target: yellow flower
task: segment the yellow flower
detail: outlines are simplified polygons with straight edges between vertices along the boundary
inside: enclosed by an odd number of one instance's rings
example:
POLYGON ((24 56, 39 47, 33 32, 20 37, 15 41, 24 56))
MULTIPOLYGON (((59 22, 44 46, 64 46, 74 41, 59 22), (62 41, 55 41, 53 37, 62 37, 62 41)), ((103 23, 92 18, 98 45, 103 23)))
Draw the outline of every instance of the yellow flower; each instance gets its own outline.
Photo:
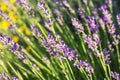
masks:
POLYGON ((13 17, 14 16, 14 12, 10 11, 9 13, 9 17, 13 17))
POLYGON ((28 47, 27 45, 26 50, 29 52, 31 50, 29 45, 28 47))
POLYGON ((7 9, 7 5, 4 1, 3 3, 2 1, 1 6, 2 11, 6 11, 7 9))
POLYGON ((9 15, 10 19, 15 23, 17 22, 17 16, 15 16, 14 12, 11 12, 10 10, 9 15))
POLYGON ((0 49, 3 49, 3 45, 0 44, 0 49))
POLYGON ((19 29, 21 32, 24 32, 25 29, 24 26, 20 26, 19 29))
POLYGON ((25 30, 25 33, 26 35, 30 35, 31 34, 29 30, 25 30))
POLYGON ((13 36, 13 38, 12 38, 14 42, 18 42, 19 41, 19 37, 17 36, 13 36))
POLYGON ((2 20, 4 21, 0 22, 0 28, 8 29, 7 28, 9 27, 10 23, 8 21, 2 20))
POLYGON ((15 0, 10 0, 11 3, 15 3, 15 0))
POLYGON ((11 17, 12 20, 15 24, 17 21, 17 19, 15 17, 11 17))

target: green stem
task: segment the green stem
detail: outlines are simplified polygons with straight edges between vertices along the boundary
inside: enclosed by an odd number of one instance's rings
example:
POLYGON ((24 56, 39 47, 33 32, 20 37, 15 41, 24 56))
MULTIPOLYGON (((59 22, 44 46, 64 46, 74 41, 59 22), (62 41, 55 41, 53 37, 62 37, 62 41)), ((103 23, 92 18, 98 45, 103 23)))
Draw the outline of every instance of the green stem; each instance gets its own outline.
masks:
POLYGON ((71 73, 73 80, 77 80, 75 78, 75 76, 69 63, 67 59, 66 58, 66 62, 71 73))
POLYGON ((65 66, 62 61, 60 58, 60 60, 61 66, 63 70, 63 73, 65 73, 65 75, 67 79, 68 80, 72 80, 68 78, 70 78, 66 73, 65 66))

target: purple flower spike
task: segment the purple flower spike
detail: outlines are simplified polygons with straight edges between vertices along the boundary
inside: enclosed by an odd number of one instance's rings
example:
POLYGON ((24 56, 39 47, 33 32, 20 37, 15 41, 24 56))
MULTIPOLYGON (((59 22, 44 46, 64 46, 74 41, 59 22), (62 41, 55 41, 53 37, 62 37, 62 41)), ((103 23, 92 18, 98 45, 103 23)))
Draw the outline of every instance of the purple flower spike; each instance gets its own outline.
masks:
POLYGON ((86 15, 85 16, 85 11, 81 5, 79 5, 79 7, 77 11, 77 12, 82 19, 85 19, 86 15))
POLYGON ((59 45, 59 49, 62 53, 63 52, 66 50, 67 46, 64 41, 61 41, 59 45))
POLYGON ((93 72, 94 74, 94 70, 90 64, 85 61, 80 60, 80 66, 82 66, 86 71, 87 73, 88 71, 88 74, 90 77, 93 72))
POLYGON ((105 61, 106 65, 109 65, 111 63, 109 51, 105 48, 103 51, 105 61))
POLYGON ((120 14, 119 14, 115 17, 117 17, 117 22, 119 26, 120 29, 120 14))
POLYGON ((15 76, 14 75, 13 80, 19 80, 18 77, 19 76, 15 76))
POLYGON ((69 48, 66 48, 66 50, 64 56, 68 57, 68 58, 70 61, 73 60, 75 61, 77 59, 78 55, 76 51, 69 48))
POLYGON ((83 66, 87 65, 85 61, 80 60, 80 66, 85 67, 83 66))
POLYGON ((105 0, 105 4, 109 6, 112 6, 112 0, 105 0))
POLYGON ((81 33, 84 32, 84 28, 83 28, 82 24, 80 24, 78 23, 78 19, 76 18, 74 18, 70 21, 72 21, 72 25, 74 26, 77 31, 81 33))
POLYGON ((33 11, 31 6, 28 4, 27 0, 16 0, 16 3, 24 8, 24 9, 30 16, 31 18, 34 14, 34 11, 33 11))
POLYGON ((43 9, 44 9, 45 4, 42 0, 41 2, 38 2, 38 8, 43 9))
POLYGON ((116 37, 115 32, 116 29, 115 28, 114 24, 111 24, 110 27, 109 32, 112 38, 113 36, 115 38, 116 37))
POLYGON ((44 16, 44 23, 47 29, 49 29, 51 31, 52 30, 52 26, 54 22, 51 17, 51 14, 45 5, 44 1, 40 1, 40 3, 39 1, 37 5, 39 9, 43 12, 44 16))
POLYGON ((111 70, 110 75, 111 77, 117 80, 120 80, 120 74, 116 72, 112 72, 111 70))
POLYGON ((0 80, 4 79, 3 78, 2 74, 0 74, 0 80))
POLYGON ((75 61, 74 66, 78 67, 76 68, 81 68, 81 66, 84 70, 85 68, 85 70, 88 74, 88 76, 91 76, 92 73, 94 73, 94 69, 93 68, 88 62, 81 60, 79 61, 75 61))
POLYGON ((107 9, 107 6, 106 5, 102 5, 99 9, 102 13, 103 15, 103 19, 106 24, 112 24, 112 22, 113 22, 111 18, 112 18, 112 16, 107 9))
POLYGON ((90 31, 94 33, 97 33, 98 29, 98 26, 95 22, 95 17, 93 16, 94 17, 89 17, 87 20, 87 22, 90 26, 90 31))
POLYGON ((3 79, 8 80, 10 80, 10 76, 5 72, 2 72, 2 75, 3 79))
POLYGON ((26 55, 22 53, 22 48, 23 50, 22 46, 15 42, 8 36, 4 34, 0 34, 0 42, 1 42, 6 46, 8 46, 9 44, 10 48, 9 46, 9 50, 13 53, 19 58, 22 60, 26 59, 28 57, 26 55))
POLYGON ((102 5, 98 10, 102 11, 102 12, 106 10, 107 8, 107 6, 106 5, 102 5))
POLYGON ((101 55, 99 49, 98 51, 98 47, 99 39, 94 37, 94 41, 90 36, 91 35, 85 35, 84 33, 83 38, 88 45, 88 49, 89 47, 93 52, 97 53, 94 55, 100 56, 101 55))
POLYGON ((5 44, 3 45, 8 45, 12 40, 6 35, 2 34, 0 34, 0 42, 3 42, 5 44))
POLYGON ((23 54, 25 53, 21 53, 17 55, 19 59, 23 60, 27 58, 27 55, 23 54))
POLYGON ((35 25, 32 25, 31 28, 32 34, 37 38, 42 37, 42 33, 37 29, 35 25))

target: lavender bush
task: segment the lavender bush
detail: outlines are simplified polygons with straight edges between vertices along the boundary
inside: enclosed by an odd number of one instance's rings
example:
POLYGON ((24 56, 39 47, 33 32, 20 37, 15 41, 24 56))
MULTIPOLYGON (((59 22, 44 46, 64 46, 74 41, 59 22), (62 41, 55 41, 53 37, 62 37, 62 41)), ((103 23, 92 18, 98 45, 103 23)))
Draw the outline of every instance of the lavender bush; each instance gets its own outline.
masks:
POLYGON ((0 0, 0 80, 120 80, 120 43, 119 45, 120 37, 120 13, 119 6, 120 0, 0 0))

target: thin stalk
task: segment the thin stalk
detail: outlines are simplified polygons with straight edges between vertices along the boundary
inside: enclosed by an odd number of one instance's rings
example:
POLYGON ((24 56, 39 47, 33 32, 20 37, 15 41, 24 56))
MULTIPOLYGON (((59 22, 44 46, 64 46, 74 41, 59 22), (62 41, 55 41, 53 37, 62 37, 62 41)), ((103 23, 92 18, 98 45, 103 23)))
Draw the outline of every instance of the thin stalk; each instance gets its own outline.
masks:
POLYGON ((63 72, 65 75, 67 79, 67 80, 71 80, 72 79, 68 79, 71 78, 67 75, 66 74, 66 70, 63 69, 65 69, 65 65, 64 65, 62 60, 60 59, 61 66, 63 70, 63 72))
POLYGON ((75 78, 75 76, 71 67, 67 59, 66 58, 66 62, 70 71, 71 75, 73 79, 73 80, 77 80, 75 78))

